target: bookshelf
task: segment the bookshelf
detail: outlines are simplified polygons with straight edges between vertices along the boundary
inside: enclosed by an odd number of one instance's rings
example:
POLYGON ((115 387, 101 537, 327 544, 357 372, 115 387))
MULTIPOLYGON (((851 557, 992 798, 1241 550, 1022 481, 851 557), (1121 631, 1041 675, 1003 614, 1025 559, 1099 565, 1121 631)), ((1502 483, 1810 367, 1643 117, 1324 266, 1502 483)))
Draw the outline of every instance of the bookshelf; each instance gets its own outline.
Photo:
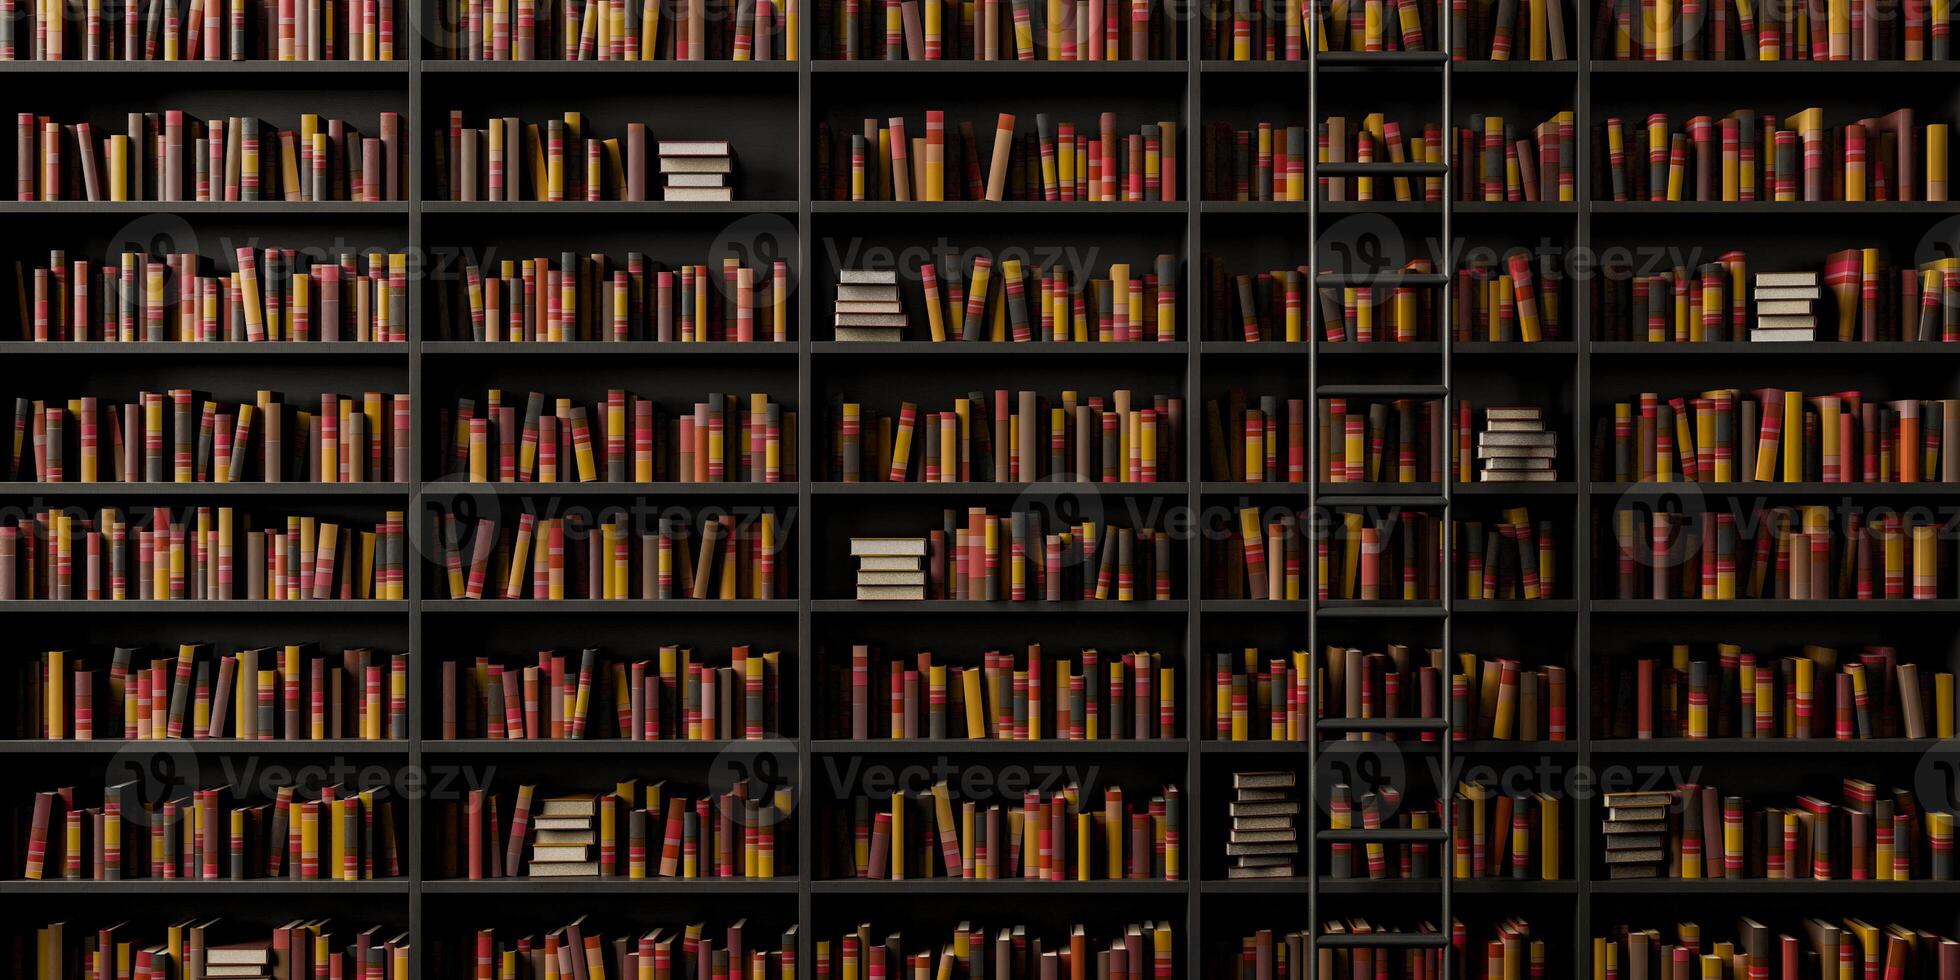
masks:
MULTIPOLYGON (((1392 110, 1460 124, 1471 110, 1532 119, 1569 107, 1581 142, 1601 115, 1657 100, 1676 108, 1756 72, 1778 92, 1712 100, 1885 107, 1880 71, 1911 75, 1927 107, 1960 107, 1960 63, 1597 63, 1587 56, 1594 5, 1566 4, 1574 61, 1454 64, 1440 55, 1317 53, 1302 63, 1204 59, 1198 23, 1185 22, 1183 59, 1142 62, 481 63, 435 60, 418 41, 388 63, 0 62, 13 111, 104 112, 183 105, 207 112, 400 109, 408 115, 406 201, 356 204, 0 202, 22 260, 50 241, 78 256, 159 240, 215 258, 235 239, 272 245, 384 247, 427 257, 427 276, 455 275, 446 250, 661 252, 694 256, 731 244, 790 261, 796 287, 789 343, 567 343, 499 345, 433 338, 430 280, 410 275, 408 343, 0 343, 4 396, 47 376, 72 384, 407 391, 415 402, 410 480, 398 484, 0 484, 0 506, 192 501, 406 511, 417 535, 434 509, 737 503, 786 508, 795 573, 791 599, 475 601, 433 598, 431 562, 414 567, 405 601, 8 602, 11 653, 200 637, 221 647, 293 639, 411 651, 408 740, 395 742, 0 743, 31 778, 94 785, 108 768, 163 753, 223 776, 223 760, 299 761, 324 753, 392 774, 442 770, 532 773, 566 788, 769 759, 800 794, 782 877, 772 880, 442 879, 433 798, 406 794, 405 878, 370 882, 0 882, 0 903, 18 915, 83 914, 105 898, 264 919, 307 908, 408 929, 421 977, 432 939, 489 919, 533 922, 586 905, 660 924, 728 912, 772 925, 801 924, 802 958, 849 919, 940 934, 968 910, 986 925, 1173 920, 1180 977, 1197 978, 1246 927, 1317 928, 1348 914, 1438 920, 1517 912, 1554 944, 1554 975, 1590 976, 1588 937, 1665 899, 1687 914, 1725 918, 1734 902, 1789 915, 1904 909, 1952 893, 1952 882, 1600 881, 1595 870, 1596 805, 1568 796, 1564 881, 1226 879, 1221 845, 1232 771, 1279 768, 1300 773, 1306 869, 1320 867, 1324 784, 1370 758, 1450 773, 1461 763, 1572 768, 1670 763, 1899 771, 1958 746, 1921 740, 1701 742, 1593 737, 1593 655, 1671 639, 1705 643, 1754 633, 1781 644, 1820 628, 1846 644, 1870 632, 1925 644, 1948 669, 1960 665, 1959 601, 1706 602, 1596 599, 1589 525, 1618 501, 1680 489, 1590 480, 1582 463, 1597 412, 1656 374, 1786 376, 1805 386, 1866 384, 1903 370, 1926 395, 1955 394, 1960 364, 1946 348, 1910 342, 1656 345, 1592 340, 1589 279, 1575 275, 1565 341, 1327 344, 1311 300, 1304 342, 1249 344, 1200 338, 1201 255, 1330 269, 1364 242, 1415 257, 1439 243, 1495 247, 1543 241, 1556 250, 1679 245, 1747 247, 1752 262, 1812 260, 1850 240, 1954 248, 1960 204, 1650 204, 1592 200, 1590 158, 1579 153, 1575 203, 1457 203, 1447 170, 1442 203, 1202 201, 1195 135, 1210 121, 1392 110), (1185 480, 1143 484, 850 484, 816 480, 820 410, 829 395, 902 382, 950 392, 961 385, 1176 391, 1193 407, 1234 383, 1289 397, 1402 397, 1541 402, 1561 434, 1561 480, 1529 485, 1252 483, 1204 479, 1203 426, 1185 428, 1185 480), (1447 574, 1435 603, 1233 600, 1205 596, 1202 548, 1182 547, 1173 599, 1126 603, 859 602, 848 598, 844 541, 881 516, 1007 502, 1118 515, 1171 507, 1199 521, 1244 505, 1457 511, 1522 502, 1564 531, 1565 597, 1531 602, 1457 600, 1447 574), (840 767, 925 759, 966 767, 1091 764, 1178 785, 1183 794, 1183 873, 1178 881, 834 881, 813 876, 814 814, 840 767), (993 345, 837 342, 818 326, 849 248, 935 241, 989 249, 1020 242, 1172 252, 1183 262, 1175 343, 993 345), (1209 653, 1243 646, 1314 651, 1352 640, 1500 651, 1535 645, 1572 676, 1568 742, 1349 743, 1328 723, 1300 742, 1215 742, 1204 730, 1209 653), (855 741, 817 736, 819 660, 868 637, 892 653, 984 644, 1156 649, 1179 670, 1179 738, 1111 742, 855 741), (1179 201, 1135 204, 837 202, 813 189, 814 122, 879 112, 1032 110, 1054 96, 1072 116, 1105 105, 1182 123, 1179 201), (427 449, 437 407, 488 385, 566 393, 618 385, 663 401, 708 390, 764 390, 801 413, 797 482, 778 484, 468 484, 448 481, 427 449), (674 640, 714 648, 750 640, 783 650, 787 731, 755 742, 506 742, 437 738, 435 666, 450 656, 592 643, 635 651, 674 640), (459 203, 430 196, 428 134, 455 107, 537 116, 572 108, 734 142, 748 199, 734 202, 459 203)), ((1951 484, 1692 486, 1707 499, 1901 502, 1948 508, 1960 494, 1951 484)), ((1321 285, 1376 281, 1368 270, 1346 270, 1321 285)), ((1434 174, 1410 164, 1376 175, 1434 174)))

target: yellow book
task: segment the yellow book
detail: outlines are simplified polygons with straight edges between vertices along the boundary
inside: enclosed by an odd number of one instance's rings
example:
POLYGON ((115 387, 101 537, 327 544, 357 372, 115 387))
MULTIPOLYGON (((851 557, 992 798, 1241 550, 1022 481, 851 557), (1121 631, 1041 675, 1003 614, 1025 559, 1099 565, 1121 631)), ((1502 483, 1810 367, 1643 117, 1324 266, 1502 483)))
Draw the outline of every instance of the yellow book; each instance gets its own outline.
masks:
POLYGON ((891 814, 889 876, 892 880, 901 880, 905 878, 905 843, 908 839, 905 830, 905 798, 903 792, 892 794, 891 801, 891 814))
POLYGON ((1561 839, 1562 818, 1560 814, 1561 802, 1558 797, 1544 793, 1534 793, 1539 808, 1541 836, 1540 851, 1541 879, 1546 880, 1559 880, 1562 876, 1561 839))
POLYGON ((1784 410, 1780 443, 1783 463, 1782 481, 1792 483, 1803 482, 1804 462, 1802 440, 1803 435, 1804 403, 1802 392, 1791 390, 1784 393, 1784 410))

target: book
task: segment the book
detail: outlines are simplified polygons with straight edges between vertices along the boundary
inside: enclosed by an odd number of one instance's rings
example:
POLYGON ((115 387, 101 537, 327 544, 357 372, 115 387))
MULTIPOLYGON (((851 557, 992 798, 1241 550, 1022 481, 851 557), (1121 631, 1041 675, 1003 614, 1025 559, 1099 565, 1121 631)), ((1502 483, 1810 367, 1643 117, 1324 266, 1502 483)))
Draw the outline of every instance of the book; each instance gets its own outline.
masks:
POLYGON ((10 410, 0 403, 0 427, 27 435, 32 452, 11 454, 0 469, 7 479, 50 484, 71 483, 408 482, 412 405, 409 395, 370 391, 356 397, 329 392, 288 405, 278 391, 259 390, 251 403, 228 403, 185 387, 162 391, 136 391, 125 401, 91 395, 74 398, 16 398, 10 410))
POLYGON ((433 544, 447 573, 437 577, 432 597, 451 600, 507 599, 558 600, 787 599, 796 576, 782 531, 782 517, 775 508, 759 508, 742 513, 662 514, 638 528, 626 513, 610 512, 604 522, 588 526, 589 516, 577 513, 548 518, 525 512, 514 521, 483 518, 466 524, 453 510, 441 513, 433 544))
POLYGON ((1960 321, 1955 321, 1953 296, 1960 291, 1960 264, 1949 258, 1895 266, 1880 248, 1847 248, 1826 254, 1819 271, 1758 271, 1751 280, 1746 253, 1740 250, 1722 251, 1714 261, 1637 275, 1620 259, 1603 262, 1593 293, 1597 340, 1677 342, 1818 340, 1843 342, 1904 341, 1938 342, 1960 339, 1960 321))
POLYGON ((1895 923, 1880 925, 1857 917, 1840 919, 1813 917, 1792 920, 1789 931, 1776 931, 1750 914, 1737 917, 1732 939, 1695 921, 1678 919, 1666 930, 1635 925, 1609 925, 1591 939, 1590 956, 1594 971, 1671 971, 1676 975, 1697 970, 1704 976, 1731 977, 1720 955, 1706 950, 1733 950, 1734 957, 1755 965, 1759 975, 1792 980, 1836 963, 1838 971, 1905 974, 1922 966, 1925 976, 1945 980, 1960 976, 1960 942, 1935 930, 1895 923))
POLYGON ((818 816, 816 873, 820 878, 890 880, 933 878, 1046 881, 1139 880, 1178 881, 1182 872, 1183 797, 1175 783, 1141 791, 1105 780, 1093 789, 1075 786, 1008 791, 991 788, 985 780, 968 780, 955 769, 928 787, 887 792, 866 791, 845 797, 818 816), (1039 841, 1050 846, 1024 846, 1039 841))
POLYGON ((436 10, 445 27, 436 43, 436 57, 460 61, 525 61, 544 60, 596 62, 695 61, 800 61, 800 23, 806 9, 800 0, 762 0, 728 11, 692 3, 641 5, 622 3, 600 12, 596 20, 529 3, 498 4, 476 0, 446 0, 436 10))
POLYGON ((1137 61, 1181 58, 1181 15, 1150 4, 1114 5, 1081 10, 1057 0, 968 11, 942 0, 931 0, 884 15, 845 7, 838 17, 816 19, 816 46, 830 60, 987 61, 1137 61))
MULTIPOLYGON (((1328 531, 1313 538, 1317 602, 1334 604, 1388 602, 1440 602, 1442 586, 1441 544, 1444 532, 1437 514, 1404 508, 1395 513, 1379 513, 1337 505, 1328 515, 1328 531)), ((1307 521, 1296 518, 1296 525, 1312 527, 1307 521)))
POLYGON ((128 112, 124 131, 86 121, 67 123, 31 112, 17 113, 17 159, 34 170, 18 174, 18 201, 299 202, 376 202, 405 200, 406 141, 399 112, 380 112, 373 135, 364 135, 344 120, 303 113, 285 130, 252 115, 196 119, 178 108, 160 112, 128 112))
MULTIPOLYGON (((1312 668, 1328 689, 1323 718, 1342 720, 1393 718, 1449 719, 1449 736, 1456 741, 1566 741, 1571 737, 1568 707, 1572 702, 1567 667, 1553 663, 1534 663, 1517 656, 1485 656, 1465 650, 1447 658, 1441 648, 1418 649, 1392 642, 1378 649, 1328 644, 1312 668)), ((1351 730, 1344 735, 1350 741, 1397 741, 1410 736, 1398 733, 1351 730)), ((1420 742, 1435 742, 1443 736, 1439 730, 1428 729, 1411 736, 1420 742)), ((1220 684, 1226 679, 1221 662, 1220 684)))
POLYGON ((791 332, 791 269, 789 261, 758 259, 751 264, 729 255, 710 263, 667 263, 633 251, 619 257, 570 251, 529 258, 488 259, 465 251, 447 254, 463 272, 430 287, 436 299, 433 330, 442 339, 487 342, 787 342, 791 332), (539 297, 560 297, 557 301, 539 302, 539 297))
POLYGON ((1764 388, 1713 388, 1677 396, 1643 391, 1636 401, 1614 402, 1610 432, 1603 427, 1594 435, 1594 479, 1623 482, 1782 483, 1908 483, 1960 481, 1960 400, 1881 399, 1856 390, 1807 394, 1794 389, 1764 388))
MULTIPOLYGON (((1683 783, 1662 794, 1664 819, 1634 823, 1603 821, 1606 838, 1632 831, 1662 835, 1663 844, 1629 863, 1651 864, 1659 876, 1681 879, 1845 880, 1883 882, 1952 879, 1951 861, 1934 863, 1932 831, 1950 832, 1950 814, 1922 809, 1911 789, 1885 789, 1858 777, 1843 777, 1838 803, 1816 795, 1777 796, 1761 805, 1707 783, 1683 783)), ((1641 801, 1609 792, 1604 799, 1608 809, 1641 801)), ((1605 855, 1609 864, 1623 863, 1610 852, 1605 855)))
POLYGON ((1174 599, 1173 555, 1176 551, 1166 530, 1096 520, 1049 526, 1041 513, 1026 508, 997 514, 978 506, 964 509, 946 508, 939 526, 924 533, 927 600, 1035 602, 1090 601, 1141 602, 1174 599))
POLYGON ((845 303, 901 301, 896 311, 883 307, 873 322, 914 333, 913 325, 923 318, 927 339, 936 342, 1174 342, 1178 337, 1178 261, 1172 254, 1158 254, 1144 262, 1110 262, 1106 276, 1098 277, 1092 267, 1075 268, 1065 260, 1036 264, 1011 248, 997 251, 972 249, 946 254, 940 245, 908 272, 918 285, 891 292, 898 272, 890 269, 892 283, 854 282, 840 277, 836 299, 841 312, 845 303))
POLYGON ((594 917, 581 916, 544 931, 498 924, 512 920, 494 919, 473 927, 460 925, 438 938, 430 975, 447 978, 473 973, 475 960, 511 964, 523 977, 578 976, 576 965, 584 965, 587 976, 654 976, 667 975, 693 977, 704 971, 735 972, 761 980, 778 980, 797 975, 800 941, 796 925, 782 930, 779 943, 770 944, 769 936, 747 918, 734 918, 712 926, 699 920, 682 925, 649 924, 645 919, 602 926, 594 917), (560 962, 568 964, 559 974, 560 962))
POLYGON ((23 931, 25 948, 18 962, 23 976, 54 977, 80 968, 95 974, 94 964, 120 958, 133 974, 271 980, 317 972, 331 976, 370 976, 385 980, 409 980, 413 950, 409 934, 381 924, 364 925, 322 917, 290 920, 281 925, 267 926, 282 921, 276 908, 267 910, 271 918, 250 922, 198 915, 177 919, 97 919, 90 913, 23 931))
POLYGON ((1048 397, 1035 390, 971 390, 922 413, 917 402, 885 400, 870 407, 848 395, 832 402, 825 428, 824 478, 842 482, 1011 483, 1149 483, 1184 479, 1178 462, 1185 426, 1183 399, 1168 395, 1140 396, 1125 388, 1104 395, 1070 390, 1048 397))
POLYGON ((791 826, 785 821, 791 804, 790 787, 747 778, 719 778, 715 787, 684 786, 672 780, 622 779, 605 792, 572 791, 529 784, 472 789, 465 800, 441 802, 433 815, 441 843, 431 877, 472 880, 514 877, 585 877, 643 879, 764 879, 777 877, 778 835, 791 826), (500 822, 497 814, 506 809, 514 815, 510 823, 500 822))
MULTIPOLYGON (((445 128, 434 129, 429 138, 447 154, 447 165, 433 168, 433 198, 461 202, 539 201, 544 202, 649 201, 648 177, 651 160, 647 124, 627 121, 619 134, 601 136, 581 111, 567 111, 561 117, 528 122, 516 116, 488 116, 481 126, 470 124, 465 109, 451 110, 445 128)), ((730 151, 725 141, 659 141, 655 147, 660 157, 727 157, 730 151)), ((693 188, 686 193, 699 194, 717 189, 693 188)))
POLYGON ((1157 651, 1106 652, 1086 647, 1072 657, 1045 652, 1040 644, 1029 644, 1022 655, 988 648, 975 660, 964 658, 951 662, 924 651, 900 660, 869 643, 851 645, 848 662, 827 661, 820 667, 818 686, 825 737, 854 739, 1055 740, 1133 740, 1176 737, 1179 670, 1157 651), (874 711, 874 701, 888 707, 874 711))
POLYGON ((1299 804, 1293 797, 1298 781, 1293 771, 1232 772, 1233 799, 1228 804, 1229 823, 1224 852, 1231 863, 1225 868, 1228 879, 1293 877, 1300 849, 1293 822, 1299 812, 1299 804))
POLYGON ((1668 506, 1618 506, 1596 529, 1596 577, 1603 595, 1624 599, 1697 599, 1708 601, 1743 599, 1931 599, 1952 594, 1951 576, 1943 571, 1936 529, 1914 517, 1853 506, 1835 509, 1814 505, 1769 509, 1735 500, 1727 509, 1705 510, 1691 518, 1668 506), (1626 567, 1616 555, 1652 557, 1646 568, 1626 567))
POLYGON ((71 785, 32 793, 31 816, 22 812, 16 844, 24 855, 22 877, 28 880, 227 880, 358 881, 398 878, 405 874, 400 840, 406 834, 406 812, 385 788, 267 786, 270 792, 241 795, 232 787, 197 788, 181 783, 168 788, 156 804, 137 799, 138 783, 110 784, 92 801, 71 785))
POLYGON ((1303 343, 1309 335, 1313 312, 1305 307, 1303 284, 1311 281, 1314 275, 1308 266, 1241 273, 1232 273, 1230 264, 1220 256, 1201 256, 1201 282, 1202 340, 1226 341, 1303 343))
POLYGON ((440 738, 508 740, 564 739, 653 741, 668 740, 760 740, 782 731, 782 653, 746 645, 734 645, 722 659, 689 645, 659 645, 649 659, 585 648, 576 659, 545 649, 530 657, 481 656, 470 660, 446 660, 441 664, 440 738))
POLYGON ((395 61, 403 43, 399 28, 408 22, 409 12, 394 2, 383 2, 370 9, 358 3, 325 0, 298 9, 300 16, 282 16, 247 4, 214 0, 194 10, 168 18, 139 14, 142 8, 118 3, 105 7, 85 24, 81 18, 53 17, 38 8, 17 22, 9 15, 5 34, 0 36, 0 61, 234 61, 395 61))
POLYGON ((1738 110, 1722 115, 1692 115, 1677 126, 1667 113, 1627 117, 1609 116, 1591 132, 1593 158, 1608 161, 1593 174, 1593 199, 1602 201, 1699 202, 1946 201, 1949 125, 1942 122, 1920 123, 1911 107, 1862 118, 1826 122, 1825 110, 1813 106, 1781 116, 1738 110), (1840 157, 1824 148, 1828 146, 1843 147, 1840 157))
POLYGON ((1532 926, 1522 918, 1510 917, 1489 926, 1490 939, 1472 943, 1469 930, 1460 919, 1451 922, 1449 932, 1443 935, 1431 921, 1405 927, 1362 918, 1328 920, 1321 925, 1320 935, 1338 940, 1316 950, 1307 930, 1281 932, 1265 928, 1242 937, 1232 955, 1206 959, 1206 975, 1236 976, 1251 980, 1274 980, 1310 976, 1354 976, 1356 971, 1372 974, 1376 964, 1402 964, 1410 976, 1443 976, 1444 950, 1439 946, 1411 948, 1406 941, 1434 934, 1438 943, 1449 943, 1456 957, 1466 960, 1465 976, 1496 980, 1513 977, 1549 975, 1547 940, 1532 938, 1532 926), (1365 936, 1383 935, 1381 943, 1369 945, 1365 936))
MULTIPOLYGON (((1243 130, 1223 121, 1208 125, 1201 134, 1201 200, 1306 202, 1307 156, 1314 151, 1308 140, 1306 126, 1261 121, 1243 130)), ((1407 150, 1400 142, 1398 129, 1394 151, 1399 154, 1407 150)))
POLYGON ((209 643, 183 643, 170 658, 141 647, 118 647, 107 653, 70 649, 49 651, 17 673, 25 709, 12 722, 13 737, 64 740, 254 739, 259 740, 406 739, 409 655, 382 653, 367 647, 344 648, 338 656, 326 655, 310 642, 242 649, 221 656, 209 643), (262 669, 273 676, 264 683, 262 669))
POLYGON ((1119 112, 1103 112, 1092 122, 1057 121, 1047 113, 1035 113, 1033 131, 1027 131, 1012 112, 979 117, 948 127, 945 110, 929 109, 921 122, 900 116, 863 119, 861 131, 827 118, 817 120, 814 152, 823 179, 813 180, 813 191, 836 201, 940 202, 945 201, 1075 201, 1105 203, 1175 202, 1179 195, 1179 123, 1175 120, 1136 121, 1132 130, 1119 133, 1119 112), (975 132, 992 134, 983 146, 975 132), (925 134, 915 151, 915 134, 925 134))
POLYGON ((1445 478, 1444 463, 1454 443, 1446 429, 1450 422, 1439 399, 1400 398, 1391 400, 1368 400, 1344 397, 1316 399, 1316 481, 1326 485, 1440 482, 1445 478))
POLYGON ((380 521, 360 526, 307 516, 268 517, 249 509, 229 506, 177 508, 139 505, 126 511, 108 506, 89 516, 55 507, 23 513, 0 527, 0 601, 19 599, 90 600, 405 600, 408 557, 403 511, 386 511, 380 521))
POLYGON ((1760 654, 1735 643, 1717 643, 1710 654, 1688 643, 1671 644, 1666 657, 1630 654, 1602 658, 1594 674, 1595 737, 1625 739, 1831 738, 1835 740, 1953 738, 1956 705, 1953 674, 1930 661, 1908 660, 1890 645, 1865 644, 1854 653, 1816 642, 1782 654, 1760 654))
POLYGON ((408 329, 408 253, 325 251, 246 247, 233 249, 231 266, 191 253, 121 252, 111 263, 73 259, 63 250, 50 250, 46 264, 16 266, 15 338, 40 342, 406 342, 408 329), (180 302, 167 302, 166 282, 176 280, 170 289, 180 302))
POLYGON ((1705 7, 1685 8, 1675 17, 1642 19, 1624 4, 1599 3, 1591 54, 1595 60, 1830 61, 1943 61, 1952 58, 1946 10, 1911 7, 1875 20, 1870 6, 1848 0, 1795 5, 1772 16, 1761 8, 1722 1, 1705 7))
POLYGON ((439 448, 446 479, 473 483, 648 482, 711 483, 733 482, 772 483, 796 481, 797 413, 764 393, 706 395, 703 400, 669 406, 616 387, 589 405, 581 400, 532 391, 520 402, 500 389, 488 390, 482 400, 459 396, 453 408, 439 412, 438 429, 447 437, 439 448))
POLYGON ((1484 520, 1472 518, 1451 522, 1452 580, 1458 584, 1458 598, 1470 600, 1545 600, 1561 598, 1566 573, 1559 554, 1561 538, 1554 521, 1532 519, 1527 507, 1506 507, 1484 520))

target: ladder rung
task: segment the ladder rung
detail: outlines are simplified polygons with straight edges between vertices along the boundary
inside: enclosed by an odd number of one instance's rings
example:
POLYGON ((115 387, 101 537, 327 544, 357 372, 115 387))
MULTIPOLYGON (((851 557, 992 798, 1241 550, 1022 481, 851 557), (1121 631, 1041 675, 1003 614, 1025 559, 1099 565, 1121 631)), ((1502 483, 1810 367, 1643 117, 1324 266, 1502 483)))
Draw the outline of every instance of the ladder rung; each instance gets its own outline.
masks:
POLYGON ((1449 729, 1449 720, 1440 718, 1384 718, 1362 719, 1328 718, 1317 721, 1317 729, 1325 731, 1383 732, 1438 731, 1449 729))
POLYGON ((1314 164, 1315 172, 1322 176, 1441 176, 1448 172, 1447 164, 1422 162, 1327 162, 1314 164))
POLYGON ((1400 828, 1384 828, 1378 829, 1354 828, 1343 830, 1321 830, 1316 833, 1316 840, 1337 843, 1366 842, 1389 843, 1446 843, 1449 839, 1448 831, 1438 828, 1422 829, 1400 828))
POLYGON ((1328 948, 1389 947, 1406 949, 1423 948, 1442 948, 1448 945, 1448 937, 1441 933, 1407 933, 1353 934, 1344 933, 1335 935, 1322 935, 1317 938, 1317 945, 1328 948))

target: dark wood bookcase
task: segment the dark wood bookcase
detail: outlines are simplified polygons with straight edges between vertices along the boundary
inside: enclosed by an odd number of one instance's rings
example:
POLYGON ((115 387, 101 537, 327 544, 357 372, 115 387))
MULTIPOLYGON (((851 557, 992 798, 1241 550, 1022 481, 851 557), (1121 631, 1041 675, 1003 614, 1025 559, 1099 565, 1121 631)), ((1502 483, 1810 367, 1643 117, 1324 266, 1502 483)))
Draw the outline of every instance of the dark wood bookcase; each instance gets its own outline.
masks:
MULTIPOLYGON (((406 509, 417 549, 406 602, 15 602, 2 609, 10 661, 53 649, 207 640, 222 648, 303 640, 411 652, 410 739, 391 742, 0 742, 17 787, 96 786, 111 772, 247 783, 266 766, 344 766, 405 789, 407 878, 370 882, 0 882, 0 902, 27 928, 53 918, 176 921, 194 912, 274 924, 310 914, 413 932, 419 976, 433 976, 429 950, 484 926, 535 932, 589 912, 601 925, 749 921, 752 948, 799 923, 803 955, 861 921, 940 944, 958 921, 1061 929, 1169 919, 1181 977, 1212 976, 1243 935, 1359 916, 1403 925, 1464 919, 1476 952, 1491 923, 1516 914, 1550 944, 1550 976, 1591 976, 1590 937, 1616 924, 1703 920, 1722 936, 1740 913, 1792 930, 1799 915, 1902 917, 1950 932, 1960 927, 1953 882, 1606 881, 1596 853, 1597 801, 1574 773, 1693 774, 1743 791, 1831 793, 1846 774, 1959 794, 1960 745, 1930 741, 1622 741, 1592 737, 1592 659, 1673 642, 1742 642, 1763 653, 1804 643, 1895 642, 1945 670, 1960 666, 1960 597, 1918 602, 1633 602, 1596 599, 1590 526, 1640 487, 1589 482, 1585 465, 1595 418, 1641 391, 1720 385, 1895 389, 1917 397, 1960 396, 1960 344, 1655 344, 1594 342, 1587 275, 1571 273, 1565 340, 1535 343, 1330 344, 1309 291, 1304 342, 1201 341, 1201 254, 1244 268, 1314 267, 1361 275, 1427 255, 1445 270, 1467 248, 1748 250, 1751 270, 1820 268, 1826 251, 1879 244, 1898 260, 1960 249, 1960 204, 1619 204, 1591 199, 1590 129, 1607 114, 1832 108, 1876 113, 1909 103, 1939 122, 1960 117, 1960 63, 1597 63, 1587 58, 1594 5, 1563 0, 1574 61, 1452 64, 1444 56, 1320 54, 1303 63, 1202 60, 1202 25, 1185 10, 1183 60, 1134 63, 844 62, 471 63, 435 60, 419 39, 394 63, 0 63, 7 109, 105 121, 137 109, 407 117, 408 200, 385 204, 0 203, 10 258, 37 264, 51 247, 98 259, 130 245, 223 257, 240 244, 405 249, 412 254, 409 343, 193 344, 0 343, 0 394, 191 386, 229 399, 257 389, 411 392, 415 407, 413 477, 405 484, 0 485, 4 507, 206 503, 364 515, 406 509), (1183 874, 1178 882, 813 881, 814 818, 860 765, 1071 768, 1130 786, 1175 783, 1182 792, 1183 874), (797 787, 777 880, 439 879, 435 809, 458 778, 602 792, 615 781, 763 770, 797 787), (1302 869, 1320 866, 1326 786, 1366 768, 1449 790, 1465 768, 1544 773, 1566 782, 1564 881, 1227 880, 1223 847, 1233 771, 1280 768, 1300 773, 1302 869), (1178 393, 1186 400, 1185 481, 1150 484, 847 484, 814 481, 827 398, 890 389, 910 398, 1001 386, 1178 393), (428 515, 451 505, 483 513, 607 506, 785 508, 795 598, 763 601, 470 602, 432 599, 428 515), (1454 511, 1521 504, 1560 527, 1565 591, 1552 601, 1364 605, 1210 599, 1201 595, 1203 529, 1243 505, 1454 511), (1527 657, 1570 669, 1567 742, 1346 743, 1333 723, 1302 743, 1213 741, 1206 730, 1210 652, 1392 642, 1527 657), (857 742, 818 738, 818 670, 856 642, 970 658, 983 649, 1157 649, 1179 672, 1178 739, 1113 742, 857 742), (800 413, 799 482, 772 485, 456 484, 429 450, 438 407, 491 387, 591 397, 615 386, 669 402, 713 391, 763 391, 800 413), (1180 120, 1181 188, 1173 203, 854 203, 819 199, 812 185, 815 124, 929 109, 961 119, 999 110, 1180 120), (442 742, 437 665, 449 657, 595 646, 642 655, 662 643, 743 644, 782 650, 785 730, 759 742, 442 742), (1462 124, 1476 111, 1532 122, 1576 111, 1577 202, 1477 204, 1441 203, 1202 202, 1197 135, 1213 120, 1311 126, 1331 113, 1462 124), (827 322, 838 268, 933 245, 952 249, 1042 245, 1080 250, 1078 270, 1170 251, 1182 262, 1176 343, 1010 344, 836 343, 827 322), (792 262, 792 339, 787 344, 483 344, 436 338, 434 290, 454 282, 463 249, 521 255, 637 250, 670 262, 730 253, 792 262), (1560 437, 1560 483, 1335 486, 1206 482, 1198 408, 1233 384, 1289 398, 1407 396, 1541 404, 1560 437), (1188 515, 1173 600, 1132 603, 861 603, 852 599, 849 536, 930 527, 939 508, 1013 502, 1075 513, 1188 515), (738 203, 455 203, 430 199, 428 139, 455 108, 539 117, 577 108, 604 129, 644 120, 656 138, 727 137, 737 152, 738 203)), ((1664 489, 1703 501, 1880 502, 1952 511, 1960 489, 1680 484, 1664 489)), ((423 0, 405 37, 437 21, 423 0)))

